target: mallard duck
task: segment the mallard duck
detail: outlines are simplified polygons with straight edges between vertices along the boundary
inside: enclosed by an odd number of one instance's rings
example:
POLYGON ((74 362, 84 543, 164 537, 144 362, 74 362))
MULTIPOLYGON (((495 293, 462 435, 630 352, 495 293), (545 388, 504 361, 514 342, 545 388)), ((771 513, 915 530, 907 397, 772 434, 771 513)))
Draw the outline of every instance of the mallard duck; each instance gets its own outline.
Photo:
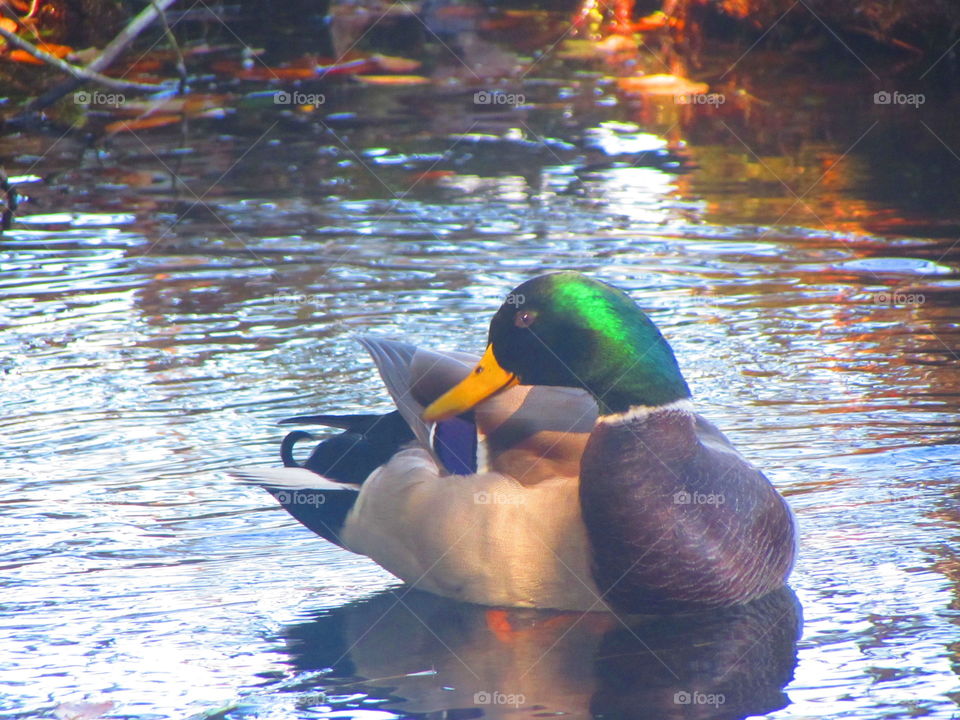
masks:
POLYGON ((796 524, 786 502, 761 472, 746 461, 714 425, 694 412, 690 393, 671 348, 654 324, 624 292, 576 272, 558 272, 534 278, 515 288, 491 320, 488 345, 482 357, 420 349, 406 343, 365 338, 360 341, 372 356, 397 409, 385 415, 303 416, 286 421, 338 427, 344 432, 320 443, 301 467, 293 458, 292 445, 311 435, 295 430, 282 446, 284 469, 241 472, 243 478, 267 488, 296 519, 328 540, 367 556, 410 585, 447 597, 487 605, 647 613, 680 612, 745 603, 785 584, 796 550, 796 524))

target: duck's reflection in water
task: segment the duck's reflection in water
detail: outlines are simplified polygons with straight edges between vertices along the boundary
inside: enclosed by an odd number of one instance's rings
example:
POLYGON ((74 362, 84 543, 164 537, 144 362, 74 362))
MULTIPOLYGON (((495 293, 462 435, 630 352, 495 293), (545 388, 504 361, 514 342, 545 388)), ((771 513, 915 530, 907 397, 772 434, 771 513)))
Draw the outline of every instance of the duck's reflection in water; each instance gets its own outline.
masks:
POLYGON ((401 588, 332 610, 320 611, 313 621, 289 626, 284 633, 293 665, 300 671, 331 669, 319 689, 330 693, 347 694, 359 691, 390 700, 379 707, 403 713, 425 713, 463 709, 456 717, 544 717, 556 714, 577 718, 737 718, 768 713, 789 704, 783 689, 791 679, 796 662, 796 643, 802 627, 801 607, 789 587, 744 606, 690 615, 618 618, 607 614, 483 608, 401 588))

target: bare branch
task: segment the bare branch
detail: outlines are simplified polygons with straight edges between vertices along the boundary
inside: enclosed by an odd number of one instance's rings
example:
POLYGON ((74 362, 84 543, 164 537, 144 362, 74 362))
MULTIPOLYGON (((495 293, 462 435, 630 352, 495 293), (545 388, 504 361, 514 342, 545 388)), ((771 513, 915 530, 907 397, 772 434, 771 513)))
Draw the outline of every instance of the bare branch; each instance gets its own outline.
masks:
POLYGON ((113 89, 124 90, 144 90, 148 91, 162 89, 160 85, 132 82, 111 78, 89 69, 69 63, 47 52, 5 28, 0 25, 0 35, 11 45, 15 46, 41 61, 79 80, 86 82, 94 82, 113 89))
MULTIPOLYGON (((156 0, 147 6, 110 42, 100 55, 87 66, 86 71, 98 73, 106 68, 129 47, 135 38, 177 0, 156 0)), ((86 79, 74 76, 52 88, 33 100, 26 109, 10 120, 11 124, 23 123, 29 120, 35 113, 52 104, 85 83, 86 79)))

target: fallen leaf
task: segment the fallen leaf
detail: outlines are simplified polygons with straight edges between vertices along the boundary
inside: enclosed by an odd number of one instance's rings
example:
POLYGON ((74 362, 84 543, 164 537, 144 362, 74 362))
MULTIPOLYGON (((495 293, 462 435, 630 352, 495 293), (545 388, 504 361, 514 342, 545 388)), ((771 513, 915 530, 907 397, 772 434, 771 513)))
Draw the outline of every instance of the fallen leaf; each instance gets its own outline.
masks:
POLYGON ((448 177, 455 176, 457 172, 450 170, 432 170, 419 173, 415 173, 410 176, 411 180, 416 182, 427 181, 433 181, 442 179, 448 177))
POLYGON ((358 75, 356 79, 361 82, 372 85, 391 85, 395 86, 412 85, 421 85, 430 83, 429 78, 416 75, 358 75))
POLYGON ((694 82, 686 78, 667 74, 654 74, 634 77, 617 78, 617 84, 624 92, 645 95, 657 96, 694 95, 704 94, 709 90, 709 86, 705 83, 694 82))
POLYGON ((375 63, 380 71, 394 73, 409 73, 419 68, 423 64, 419 61, 407 58, 406 58, 378 54, 371 56, 370 60, 375 63))
MULTIPOLYGON (((46 43, 39 43, 37 47, 51 55, 62 59, 73 52, 73 48, 69 46, 46 43)), ((13 61, 23 63, 39 65, 47 64, 24 50, 14 49, 9 53, 8 58, 13 61)))
POLYGON ((140 115, 148 113, 170 114, 181 113, 191 116, 228 104, 231 98, 225 94, 192 94, 187 96, 175 97, 169 97, 153 100, 128 100, 118 109, 125 114, 132 115, 140 115))
POLYGON ((180 123, 185 117, 179 114, 171 114, 169 115, 154 115, 149 117, 133 120, 124 120, 112 122, 105 126, 105 132, 112 134, 125 131, 130 132, 134 131, 168 126, 180 123))
POLYGON ((636 32, 647 32, 659 30, 667 27, 670 23, 670 17, 661 11, 657 11, 649 15, 641 18, 634 24, 632 29, 636 32))
POLYGON ((153 73, 164 69, 165 63, 156 58, 145 58, 137 61, 126 67, 125 74, 136 73, 153 73))
POLYGON ((596 47, 599 52, 605 55, 637 51, 638 45, 634 39, 620 34, 614 34, 596 42, 596 47))
POLYGON ((636 41, 622 35, 612 35, 600 41, 571 39, 565 40, 558 53, 558 57, 563 59, 584 61, 588 60, 601 59, 614 55, 624 53, 636 53, 638 48, 636 41))

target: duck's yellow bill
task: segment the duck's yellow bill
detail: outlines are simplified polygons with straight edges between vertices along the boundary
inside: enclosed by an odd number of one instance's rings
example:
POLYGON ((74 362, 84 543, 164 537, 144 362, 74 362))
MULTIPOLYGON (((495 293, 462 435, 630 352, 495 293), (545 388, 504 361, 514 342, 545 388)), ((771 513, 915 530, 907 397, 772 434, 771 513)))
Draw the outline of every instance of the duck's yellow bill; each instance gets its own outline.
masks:
POLYGON ((471 409, 480 402, 500 390, 518 384, 518 380, 515 375, 504 370, 496 360, 493 352, 492 345, 488 345, 486 351, 478 364, 467 377, 433 402, 423 413, 422 418, 429 423, 448 418, 471 409))

